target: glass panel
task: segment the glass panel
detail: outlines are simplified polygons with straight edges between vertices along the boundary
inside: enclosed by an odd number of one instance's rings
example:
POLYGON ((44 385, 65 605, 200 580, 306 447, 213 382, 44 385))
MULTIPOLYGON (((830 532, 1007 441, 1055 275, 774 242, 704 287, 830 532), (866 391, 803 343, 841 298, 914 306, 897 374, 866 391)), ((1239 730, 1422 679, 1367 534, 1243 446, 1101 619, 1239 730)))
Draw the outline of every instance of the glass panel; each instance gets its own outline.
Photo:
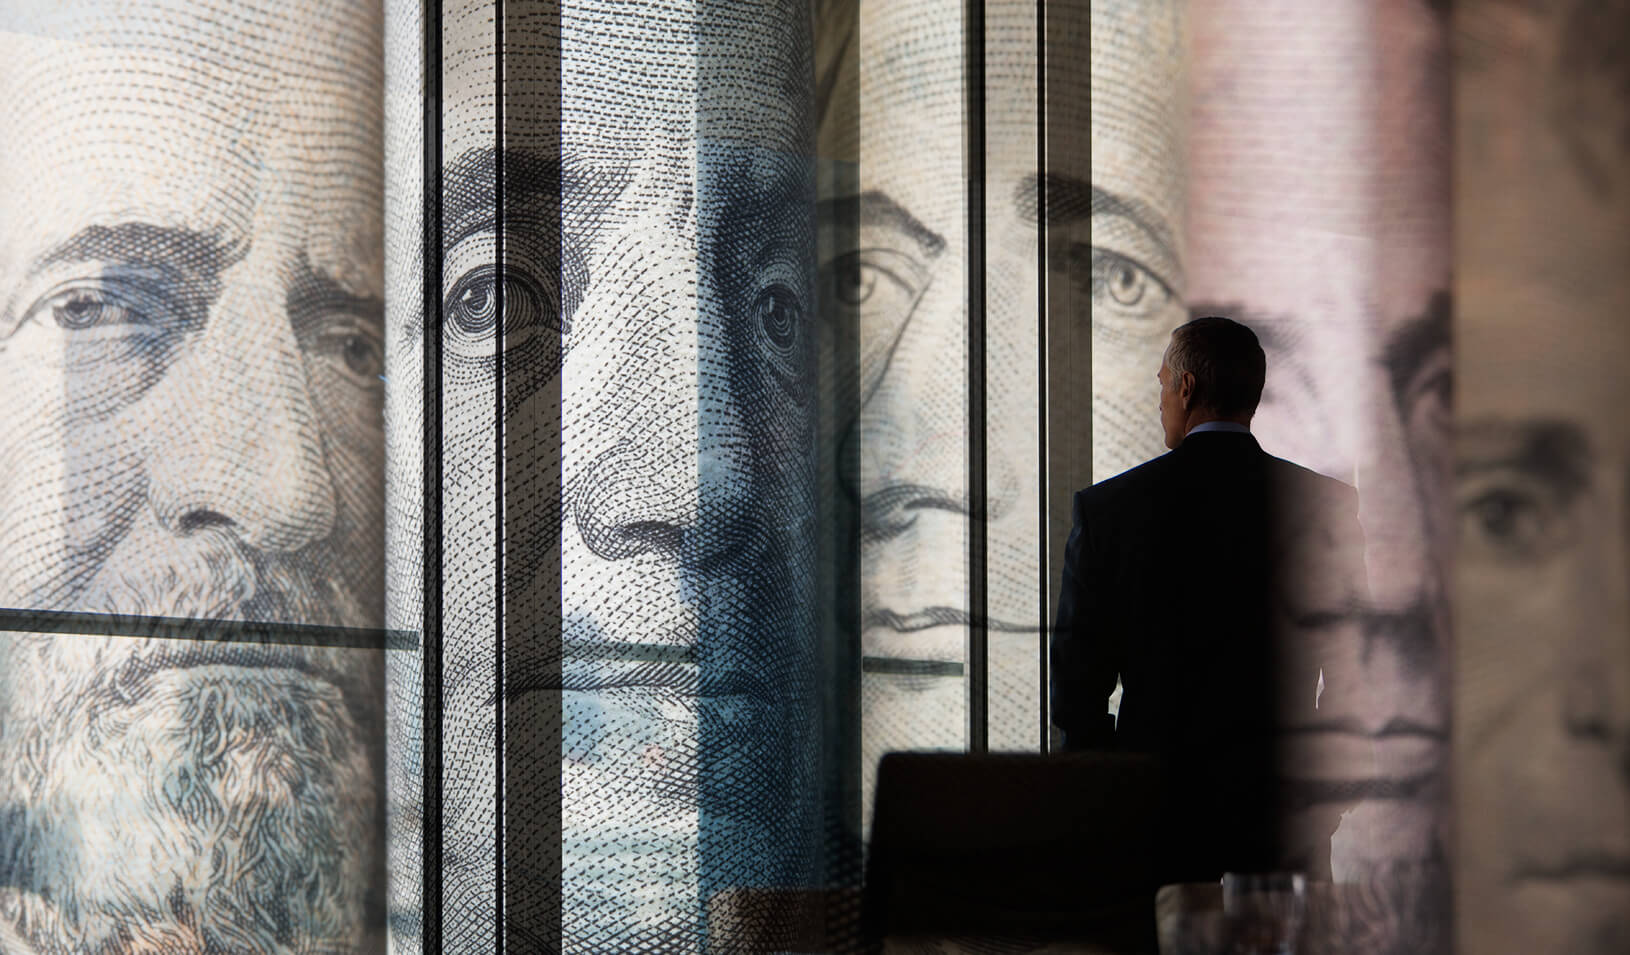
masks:
MULTIPOLYGON (((385 228, 386 428, 385 480, 388 506, 385 539, 386 617, 390 626, 419 635, 417 650, 387 654, 385 696, 388 887, 387 922, 393 951, 421 952, 420 935, 427 916, 439 925, 439 906, 426 911, 424 895, 426 855, 430 866, 439 868, 439 838, 426 840, 424 770, 426 758, 439 765, 439 752, 427 757, 424 715, 424 666, 440 654, 439 625, 423 628, 427 600, 433 611, 440 605, 439 561, 433 552, 430 576, 426 576, 426 523, 441 512, 435 477, 426 480, 427 468, 440 465, 439 436, 427 435, 439 416, 426 415, 424 309, 426 249, 423 226, 434 210, 426 208, 425 149, 425 100, 436 95, 439 83, 425 84, 426 5, 418 0, 387 0, 384 11, 385 228)), ((439 750, 439 734, 428 746, 439 750)))
POLYGON ((7 4, 0 20, 0 300, 0 390, 8 409, 0 426, 0 606, 8 609, 0 662, 0 946, 21 951, 359 951, 382 947, 382 660, 377 648, 383 621, 381 17, 376 7, 305 2, 159 3, 7 4))
MULTIPOLYGON (((1057 183, 1049 211, 1049 359, 1056 376, 1080 377, 1082 364, 1090 363, 1090 416, 1067 413, 1080 400, 1064 379, 1051 389, 1049 447, 1051 553, 1056 579, 1062 574, 1062 546, 1073 526, 1070 493, 1166 453, 1158 413, 1158 370, 1171 332, 1186 319, 1184 251, 1188 66, 1186 40, 1189 5, 1185 0, 1130 2, 1095 0, 1090 4, 1090 96, 1082 97, 1080 69, 1070 69, 1071 53, 1082 36, 1082 25, 1066 11, 1048 13, 1048 110, 1050 183, 1057 183), (1090 179, 1089 260, 1081 261, 1079 216, 1082 173, 1090 179), (1081 150, 1069 148, 1071 136, 1079 136, 1083 110, 1089 110, 1090 162, 1080 169, 1081 150), (1084 306, 1090 309, 1089 340, 1069 323, 1084 306)), ((1122 689, 1118 685, 1105 704, 1108 713, 1118 713, 1122 689)), ((1054 708, 1078 704, 1053 699, 1054 708)), ((1097 700, 1081 704, 1096 710, 1097 700)))
MULTIPOLYGON (((403 496, 392 505, 405 541, 433 510, 441 525, 441 773, 430 781, 442 794, 440 897, 444 946, 490 951, 496 924, 521 948, 559 934, 566 949, 690 951, 758 928, 737 922, 818 881, 825 819, 818 695, 825 660, 817 634, 815 448, 815 233, 807 10, 799 3, 774 0, 756 4, 442 3, 440 131, 422 130, 440 151, 441 258, 440 320, 440 508, 403 496)), ((421 321, 404 299, 402 374, 415 371, 421 321)), ((398 421, 403 464, 412 460, 414 394, 404 388, 398 421)), ((404 947, 428 937, 405 916, 394 923, 404 947)), ((415 118, 401 109, 406 134, 391 140, 411 151, 415 118)), ((414 687, 393 695, 412 726, 414 687)), ((411 590, 412 553, 405 548, 399 590, 411 590)))
POLYGON ((1630 68, 1621 37, 1630 32, 1630 4, 1621 1, 1528 7, 1483 1, 1455 4, 1455 446, 1452 520, 1457 527, 1455 689, 1456 940, 1459 950, 1607 951, 1629 939, 1630 783, 1623 760, 1630 719, 1630 570, 1626 568, 1630 449, 1623 411, 1630 398, 1630 271, 1630 103, 1624 95, 1630 68))
MULTIPOLYGON (((1056 282, 1088 283, 1091 294, 1091 481, 1104 480, 1166 452, 1159 424, 1157 374, 1171 331, 1186 319, 1184 243, 1188 68, 1185 40, 1190 4, 1185 0, 1091 0, 1090 171, 1091 182, 1090 267, 1071 254, 1077 240, 1067 226, 1050 235, 1056 282)), ((1078 85, 1049 91, 1049 116, 1071 117, 1071 109, 1082 109, 1078 85)), ((1078 35, 1067 22, 1058 22, 1063 35, 1078 35)), ((1051 408, 1053 419, 1061 418, 1061 408, 1051 408)), ((1049 47, 1050 55, 1069 55, 1049 47)))
POLYGON ((860 762, 862 811, 869 814, 877 759, 891 749, 961 749, 965 739, 966 703, 962 671, 967 630, 966 359, 965 193, 960 5, 939 0, 860 3, 853 23, 855 55, 838 64, 855 88, 822 117, 822 140, 856 158, 853 174, 822 202, 849 213, 848 220, 827 223, 853 245, 825 244, 826 313, 837 328, 852 328, 858 351, 857 402, 839 445, 841 485, 858 509, 860 670, 860 762))
POLYGON ((987 307, 986 330, 987 455, 988 745, 992 751, 1038 751, 1041 745, 1042 686, 1040 669, 1042 604, 1040 497, 1043 472, 1038 441, 1041 406, 1037 207, 1039 110, 1037 100, 1037 4, 1028 0, 988 0, 986 7, 986 283, 987 307))
POLYGON ((1445 523, 1449 429, 1449 228, 1446 27, 1442 11, 1424 2, 1298 4, 1196 0, 1192 8, 1188 303, 1192 313, 1227 315, 1254 327, 1267 355, 1267 385, 1251 428, 1267 451, 1356 486, 1365 568, 1337 586, 1309 588, 1293 623, 1295 637, 1279 681, 1296 700, 1288 717, 1293 733, 1280 770, 1298 799, 1289 822, 1312 877, 1365 886, 1368 919, 1390 948, 1437 951, 1447 944, 1448 589, 1445 523))

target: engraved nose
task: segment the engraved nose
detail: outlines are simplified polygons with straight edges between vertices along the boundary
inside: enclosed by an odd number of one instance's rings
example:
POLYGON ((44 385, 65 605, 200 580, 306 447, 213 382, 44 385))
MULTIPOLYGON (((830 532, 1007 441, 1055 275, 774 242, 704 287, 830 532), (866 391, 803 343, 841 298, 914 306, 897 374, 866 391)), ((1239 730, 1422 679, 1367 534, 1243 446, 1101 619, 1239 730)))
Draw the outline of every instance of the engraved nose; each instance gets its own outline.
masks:
MULTIPOLYGON (((248 546, 267 551, 293 551, 330 535, 337 510, 318 417, 309 394, 304 357, 281 305, 283 294, 248 278, 226 284, 205 326, 149 397, 150 427, 145 444, 150 499, 160 522, 174 533, 189 534, 207 526, 230 526, 248 546)), ((233 271, 252 269, 253 260, 238 264, 233 271)))

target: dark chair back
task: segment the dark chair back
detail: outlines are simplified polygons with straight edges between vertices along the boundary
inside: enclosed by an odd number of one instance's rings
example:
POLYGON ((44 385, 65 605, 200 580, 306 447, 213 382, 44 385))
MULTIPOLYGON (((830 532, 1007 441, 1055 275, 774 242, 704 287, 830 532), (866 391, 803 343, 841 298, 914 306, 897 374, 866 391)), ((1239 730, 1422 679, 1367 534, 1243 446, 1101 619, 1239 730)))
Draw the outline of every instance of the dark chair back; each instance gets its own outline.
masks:
POLYGON ((1076 943, 1118 952, 1155 952, 1156 829, 1161 773, 1154 759, 1108 753, 1017 754, 890 753, 880 761, 863 904, 865 935, 874 948, 885 938, 954 938, 1022 941, 1036 945, 1076 943))

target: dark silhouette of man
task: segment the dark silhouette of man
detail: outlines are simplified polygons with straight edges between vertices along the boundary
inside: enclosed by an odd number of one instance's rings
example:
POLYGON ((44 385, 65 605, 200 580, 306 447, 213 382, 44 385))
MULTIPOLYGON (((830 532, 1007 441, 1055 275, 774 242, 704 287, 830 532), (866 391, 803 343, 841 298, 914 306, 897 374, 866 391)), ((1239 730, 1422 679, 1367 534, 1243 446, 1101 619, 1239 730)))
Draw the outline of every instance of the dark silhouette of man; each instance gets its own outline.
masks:
POLYGON ((1276 786, 1279 733, 1292 695, 1316 705, 1316 686, 1285 692, 1282 676, 1300 670, 1304 652, 1292 640, 1309 589, 1327 591, 1355 568, 1329 560, 1340 553, 1361 555, 1356 492, 1349 486, 1263 452, 1248 428, 1262 392, 1266 367, 1264 351, 1250 328, 1225 318, 1207 316, 1175 329, 1160 368, 1160 414, 1169 453, 1076 493, 1052 649, 1052 720, 1065 734, 1064 749, 1150 753, 1160 758, 1165 770, 1158 869, 1164 882, 1217 879, 1222 873, 1284 867, 1289 849, 1280 824, 1287 810, 1276 786), (1118 678, 1123 686, 1119 713, 1111 716, 1106 704, 1118 678))

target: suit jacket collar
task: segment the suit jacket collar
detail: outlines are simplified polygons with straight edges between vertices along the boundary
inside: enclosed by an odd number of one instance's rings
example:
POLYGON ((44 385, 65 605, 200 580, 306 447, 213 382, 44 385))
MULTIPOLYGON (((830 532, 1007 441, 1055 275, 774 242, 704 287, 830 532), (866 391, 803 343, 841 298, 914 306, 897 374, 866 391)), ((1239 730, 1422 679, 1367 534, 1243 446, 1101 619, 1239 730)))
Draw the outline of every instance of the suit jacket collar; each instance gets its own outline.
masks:
POLYGON ((1203 453, 1251 450, 1260 452, 1261 448, 1253 435, 1247 432, 1219 431, 1205 431, 1188 434, 1175 451, 1185 453, 1201 452, 1203 453))

